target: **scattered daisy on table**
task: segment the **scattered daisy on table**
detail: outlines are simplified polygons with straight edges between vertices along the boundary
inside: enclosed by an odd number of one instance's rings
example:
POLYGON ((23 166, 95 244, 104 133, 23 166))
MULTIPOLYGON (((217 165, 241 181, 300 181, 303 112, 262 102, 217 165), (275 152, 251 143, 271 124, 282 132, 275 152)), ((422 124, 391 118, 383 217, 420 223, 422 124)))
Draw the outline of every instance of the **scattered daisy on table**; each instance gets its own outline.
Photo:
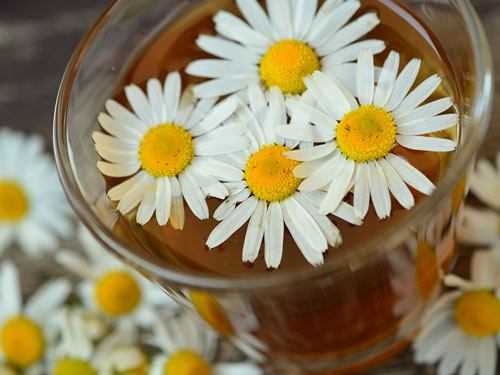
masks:
POLYGON ((214 17, 216 36, 202 35, 196 40, 200 49, 218 58, 198 60, 189 64, 186 70, 191 75, 211 79, 194 87, 195 94, 199 97, 215 97, 244 91, 251 85, 259 83, 265 88, 278 87, 283 93, 292 95, 301 94, 305 91, 304 78, 317 71, 329 72, 347 85, 354 80, 356 68, 354 62, 361 50, 367 49, 375 54, 385 50, 385 44, 382 40, 372 39, 360 40, 380 23, 378 16, 371 11, 351 20, 362 4, 357 0, 326 0, 318 10, 318 0, 266 0, 267 13, 256 0, 236 0, 236 4, 245 21, 226 11, 219 11, 214 17))
POLYGON ((79 238, 85 254, 85 258, 73 250, 60 250, 56 256, 56 260, 70 271, 83 278, 78 287, 78 293, 85 307, 92 311, 100 312, 112 320, 126 322, 130 321, 146 328, 152 323, 155 309, 162 309, 171 310, 177 307, 174 301, 169 298, 162 290, 137 272, 107 252, 82 225, 79 230, 79 238))
POLYGON ((245 362, 239 363, 218 363, 214 361, 218 345, 217 335, 211 330, 204 326, 204 323, 199 320, 196 315, 187 312, 165 323, 158 319, 153 330, 153 335, 149 341, 149 344, 159 349, 163 352, 153 358, 151 367, 150 375, 175 375, 186 374, 209 375, 259 375, 263 372, 254 364, 245 362))
MULTIPOLYGON (((318 212, 318 205, 323 199, 323 192, 304 193, 297 190, 302 181, 292 173, 298 162, 285 157, 288 151, 284 139, 275 134, 275 129, 286 121, 286 108, 283 94, 276 88, 271 89, 267 98, 263 90, 257 84, 248 88, 249 106, 239 110, 240 119, 246 126, 251 145, 243 152, 231 155, 233 164, 241 170, 242 178, 238 181, 226 185, 230 193, 228 198, 217 208, 213 215, 220 222, 210 234, 206 242, 208 247, 212 249, 223 243, 248 221, 242 256, 243 262, 254 262, 258 256, 263 241, 265 262, 268 268, 279 268, 283 255, 283 245, 286 227, 306 260, 313 265, 318 266, 325 260, 323 255, 329 245, 333 247, 341 243, 341 235, 339 230, 328 217, 318 212)), ((351 223, 360 225, 361 221, 355 216, 353 207, 341 202, 332 214, 351 223)))
POLYGON ((71 375, 75 374, 96 375, 110 375, 129 372, 140 374, 147 374, 148 360, 138 343, 138 333, 132 325, 121 325, 106 336, 97 344, 87 332, 84 312, 80 309, 65 308, 58 313, 59 322, 58 327, 61 339, 58 345, 49 353, 47 366, 50 374, 57 375, 71 375))
POLYGON ((30 255, 38 256, 45 252, 55 250, 59 238, 66 238, 72 233, 72 225, 70 217, 70 211, 61 188, 53 162, 44 152, 44 142, 40 136, 32 135, 28 136, 2 127, 0 131, 0 254, 12 244, 17 243, 23 251, 30 255))
POLYGON ((11 365, 24 370, 29 374, 39 374, 44 373, 41 369, 48 349, 54 343, 57 334, 55 326, 54 315, 63 305, 71 292, 71 286, 68 280, 62 279, 50 281, 43 285, 24 303, 23 302, 18 270, 14 264, 9 261, 4 261, 0 266, 0 359, 11 365))
POLYGON ((286 104, 290 113, 298 112, 309 121, 279 126, 277 131, 280 136, 297 141, 320 143, 314 147, 286 152, 287 157, 302 162, 295 170, 295 175, 304 178, 299 187, 302 192, 328 190, 320 205, 320 213, 325 214, 333 212, 352 189, 356 215, 365 218, 371 200, 379 219, 388 218, 391 213, 391 193, 403 208, 409 209, 415 205, 415 199, 407 185, 426 195, 431 194, 435 187, 429 179, 405 159, 394 152, 394 148, 398 145, 411 150, 434 152, 449 152, 455 150, 456 142, 450 139, 438 137, 431 134, 457 126, 458 114, 448 112, 453 106, 453 100, 447 97, 425 103, 441 84, 441 78, 435 75, 426 79, 411 91, 420 69, 421 61, 413 58, 399 73, 400 57, 395 51, 389 54, 381 71, 379 81, 375 83, 375 68, 371 52, 363 50, 358 58, 355 95, 334 78, 318 71, 304 81, 316 106, 299 99, 289 98, 286 104))
POLYGON ((444 280, 446 285, 457 289, 442 296, 428 312, 424 317, 422 330, 414 343, 415 355, 416 362, 421 363, 434 364, 439 362, 438 375, 451 375, 460 369, 460 374, 469 374, 494 375, 496 371, 498 342, 500 342, 500 280, 499 276, 500 266, 500 259, 498 250, 474 252, 471 263, 471 281, 464 280, 454 275, 447 275, 444 280))
POLYGON ((458 232, 459 240, 463 243, 474 245, 498 245, 500 238, 500 198, 498 194, 500 190, 500 153, 496 153, 496 164, 484 159, 479 160, 476 167, 470 177, 470 191, 483 203, 488 207, 484 208, 479 208, 471 206, 465 206, 459 221, 458 232))
POLYGON ((97 152, 106 161, 99 161, 97 167, 104 176, 127 179, 109 190, 108 195, 112 201, 118 202, 117 210, 124 215, 130 214, 137 208, 136 221, 143 226, 155 216, 158 225, 165 225, 169 222, 176 230, 184 227, 184 201, 199 220, 210 217, 206 197, 210 196, 222 199, 229 194, 222 182, 241 179, 241 171, 217 159, 218 156, 242 150, 247 147, 247 138, 242 135, 242 128, 230 121, 240 102, 235 98, 227 98, 219 102, 215 99, 195 100, 190 89, 181 92, 181 77, 176 71, 167 75, 164 86, 156 79, 150 79, 147 83, 146 95, 137 85, 126 86, 125 93, 133 113, 114 100, 107 101, 106 108, 109 114, 101 113, 98 118, 100 124, 107 133, 96 131, 93 135, 97 152))

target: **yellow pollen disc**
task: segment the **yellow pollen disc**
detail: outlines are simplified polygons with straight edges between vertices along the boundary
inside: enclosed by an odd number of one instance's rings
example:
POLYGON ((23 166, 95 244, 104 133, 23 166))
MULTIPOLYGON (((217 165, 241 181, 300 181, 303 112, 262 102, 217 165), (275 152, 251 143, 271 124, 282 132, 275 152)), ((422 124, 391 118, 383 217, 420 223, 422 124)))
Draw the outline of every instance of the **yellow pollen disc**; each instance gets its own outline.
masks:
POLYGON ((189 295, 192 302, 197 312, 208 324, 220 334, 227 337, 234 335, 234 330, 232 325, 219 302, 213 297, 206 293, 192 291, 189 295))
POLYGON ((487 290, 465 292, 457 301, 454 308, 454 316, 459 326, 468 334, 475 337, 484 337, 494 335, 500 331, 500 300, 497 299, 494 294, 487 290))
POLYGON ((397 127, 392 115, 383 109, 372 105, 365 105, 345 115, 336 128, 336 140, 339 148, 346 157, 357 162, 364 162, 378 159, 384 157, 392 150, 396 143, 396 133, 397 127))
POLYGON ((1 349, 7 361, 16 366, 23 367, 29 367, 42 359, 45 351, 45 341, 43 333, 39 325, 34 322, 30 319, 22 316, 17 316, 8 320, 0 329, 0 341, 1 349))
POLYGON ((87 362, 79 359, 73 358, 65 358, 58 360, 55 364, 52 375, 97 375, 97 371, 87 362))
POLYGON ((211 375, 212 373, 210 366, 206 360, 200 355, 190 350, 179 350, 171 355, 166 364, 164 368, 164 375, 211 375))
POLYGON ((260 76, 262 80, 268 88, 276 86, 283 92, 287 94, 301 94, 307 89, 302 79, 320 69, 320 62, 318 57, 314 50, 305 43, 297 40, 289 39, 291 40, 283 40, 276 43, 270 47, 261 60, 260 67, 260 76))
POLYGON ((440 278, 437 255, 433 247, 426 241, 423 241, 418 244, 416 251, 415 270, 416 278, 416 284, 421 297, 424 300, 428 300, 431 296, 436 287, 440 283, 440 278))
POLYGON ((245 179, 252 193, 259 199, 271 202, 281 201, 292 195, 296 190, 300 184, 301 180, 294 176, 293 170, 300 162, 289 159, 282 154, 290 150, 284 146, 274 145, 269 145, 263 147, 249 158, 245 170, 245 179))
POLYGON ((191 134, 186 130, 180 126, 169 123, 160 125, 151 129, 144 135, 139 148, 139 159, 143 169, 153 176, 158 177, 170 177, 178 175, 189 165, 193 158, 194 154, 194 148, 191 134))
POLYGON ((136 278, 126 271, 112 271, 103 275, 95 284, 95 296, 97 305, 107 314, 113 316, 119 316, 126 315, 132 312, 140 303, 142 296, 141 288, 136 278))
POLYGON ((7 180, 0 180, 0 223, 5 222, 9 222, 13 223, 21 221, 26 216, 29 211, 29 200, 24 190, 20 185, 13 181, 7 180))

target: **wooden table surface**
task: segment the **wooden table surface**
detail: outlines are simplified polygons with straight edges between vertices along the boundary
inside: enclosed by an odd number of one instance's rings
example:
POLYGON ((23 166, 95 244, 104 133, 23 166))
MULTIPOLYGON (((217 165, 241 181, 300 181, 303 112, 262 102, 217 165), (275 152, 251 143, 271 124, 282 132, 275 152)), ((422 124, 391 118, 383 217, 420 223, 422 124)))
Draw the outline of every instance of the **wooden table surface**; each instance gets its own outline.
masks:
MULTIPOLYGON (((53 108, 59 82, 66 64, 74 48, 83 34, 106 5, 105 0, 52 0, 48 1, 32 0, 0 0, 0 127, 7 126, 27 132, 40 133, 46 138, 49 152, 51 148, 51 135, 53 108)), ((472 0, 483 21, 493 49, 495 64, 498 68, 496 74, 496 83, 500 82, 500 0, 472 0)), ((490 131, 485 141, 484 154, 491 155, 500 149, 500 95, 496 96, 490 131)), ((38 280, 50 274, 61 273, 47 262, 30 262, 21 257, 17 260, 29 268, 31 277, 23 279, 25 291, 35 286, 38 280)), ((430 370, 411 366, 411 355, 407 354, 394 362, 391 368, 375 372, 380 375, 403 374, 431 374, 430 370)))

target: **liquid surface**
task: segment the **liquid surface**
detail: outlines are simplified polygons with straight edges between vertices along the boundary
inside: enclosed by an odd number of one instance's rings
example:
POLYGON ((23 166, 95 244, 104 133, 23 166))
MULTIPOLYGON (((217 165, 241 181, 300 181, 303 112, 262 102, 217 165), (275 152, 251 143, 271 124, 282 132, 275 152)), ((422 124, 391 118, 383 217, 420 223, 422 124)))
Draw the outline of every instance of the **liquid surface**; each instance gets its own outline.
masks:
MULTIPOLYGON (((311 267, 305 260, 289 234, 286 230, 283 260, 279 269, 272 271, 267 270, 264 261, 262 251, 255 263, 250 265, 242 263, 241 255, 246 226, 242 228, 222 245, 210 252, 204 243, 217 222, 212 219, 201 222, 186 208, 186 223, 183 231, 177 231, 169 226, 159 227, 153 220, 144 227, 136 226, 133 213, 128 220, 121 220, 122 229, 133 233, 142 246, 152 251, 170 264, 192 271, 236 277, 256 275, 269 272, 294 271, 311 267)), ((123 82, 123 86, 134 83, 144 87, 145 82, 152 77, 164 78, 168 72, 177 70, 182 73, 184 87, 203 80, 183 73, 188 63, 196 59, 210 57, 196 46, 195 42, 199 34, 215 34, 212 19, 213 15, 220 9, 225 9, 237 14, 237 10, 232 0, 207 1, 199 6, 188 11, 157 36, 132 66, 123 82)), ((448 78, 449 73, 447 63, 441 58, 439 45, 428 32, 415 18, 397 3, 391 0, 365 0, 356 16, 371 11, 377 11, 382 23, 365 38, 378 38, 386 41, 387 47, 385 52, 376 56, 376 64, 381 65, 390 50, 397 50, 401 56, 401 68, 412 58, 416 57, 423 60, 417 83, 437 72, 443 79, 444 83, 431 99, 453 94, 448 78)), ((343 244, 339 247, 329 249, 325 257, 325 263, 342 252, 350 251, 359 243, 365 241, 379 231, 395 226, 408 214, 393 198, 392 216, 388 219, 381 221, 376 216, 372 206, 361 228, 353 226, 337 218, 331 217, 332 221, 339 227, 343 237, 343 244)), ((442 154, 414 151, 399 147, 392 151, 402 156, 436 183, 444 172, 447 155, 442 154)), ((221 201, 209 198, 211 214, 221 201)), ((424 198, 420 193, 413 191, 417 204, 424 198)), ((117 92, 122 92, 123 87, 119 87, 117 92)), ((123 97, 117 97, 123 101, 123 97)))

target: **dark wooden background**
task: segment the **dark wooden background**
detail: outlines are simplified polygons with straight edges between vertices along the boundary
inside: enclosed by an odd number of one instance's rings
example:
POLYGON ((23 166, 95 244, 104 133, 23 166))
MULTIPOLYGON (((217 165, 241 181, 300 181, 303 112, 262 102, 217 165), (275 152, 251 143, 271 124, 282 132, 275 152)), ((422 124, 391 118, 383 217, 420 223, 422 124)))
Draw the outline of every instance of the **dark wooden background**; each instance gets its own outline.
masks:
MULTIPOLYGON (((28 132, 41 134, 46 138, 48 151, 51 150, 51 134, 53 109, 59 82, 67 62, 74 48, 83 34, 107 5, 106 0, 0 0, 0 127, 6 126, 28 132)), ((497 67, 496 84, 500 82, 500 0, 472 0, 482 19, 493 47, 495 63, 497 67)), ((497 95, 491 127, 483 149, 484 155, 493 155, 500 147, 500 95, 497 95)), ((20 264, 30 268, 29 277, 22 279, 26 291, 37 285, 39 280, 56 270, 50 269, 50 262, 28 262, 20 257, 20 264)), ((392 366, 376 373, 387 375, 431 374, 432 370, 410 366, 412 356, 408 353, 396 360, 392 366)))

